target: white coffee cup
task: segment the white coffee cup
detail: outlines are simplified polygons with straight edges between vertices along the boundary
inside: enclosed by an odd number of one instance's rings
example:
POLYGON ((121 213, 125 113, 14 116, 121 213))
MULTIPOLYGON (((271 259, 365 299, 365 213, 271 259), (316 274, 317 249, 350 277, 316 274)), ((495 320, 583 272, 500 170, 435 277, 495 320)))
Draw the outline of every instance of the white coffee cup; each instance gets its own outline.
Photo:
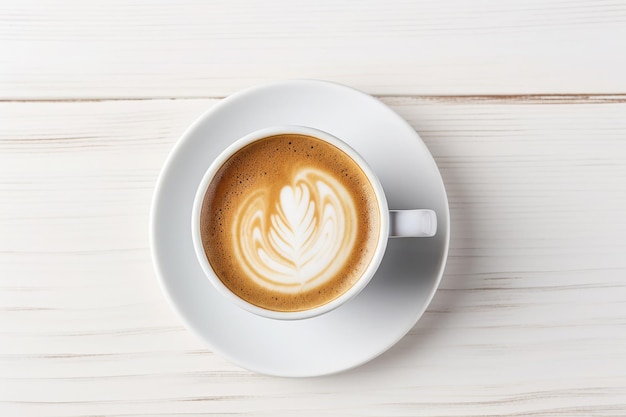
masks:
POLYGON ((368 164, 352 147, 329 133, 309 127, 301 126, 279 126, 261 129, 242 137, 227 148, 211 163, 201 181, 196 193, 191 218, 191 224, 193 243, 198 261, 205 274, 213 286, 225 297, 238 306, 250 312, 267 318, 289 320, 311 318, 331 311, 344 304, 363 290, 375 274, 385 254, 388 238, 409 237, 430 237, 436 235, 437 223, 435 211, 429 209, 389 210, 383 188, 378 178, 368 164), (230 290, 219 278, 209 263, 202 242, 200 224, 201 211, 205 195, 216 174, 225 162, 242 148, 254 142, 268 137, 283 134, 296 134, 314 137, 335 146, 347 154, 361 169, 368 179, 374 191, 380 215, 379 229, 376 248, 368 266, 351 288, 338 297, 323 305, 302 311, 274 311, 257 306, 241 298, 230 290))

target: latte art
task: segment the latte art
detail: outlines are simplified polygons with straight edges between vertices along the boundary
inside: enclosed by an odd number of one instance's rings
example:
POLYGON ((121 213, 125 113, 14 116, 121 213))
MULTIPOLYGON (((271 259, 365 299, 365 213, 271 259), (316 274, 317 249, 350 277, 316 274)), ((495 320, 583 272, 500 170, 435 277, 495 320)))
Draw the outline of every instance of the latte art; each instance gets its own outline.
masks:
POLYGON ((238 209, 233 228, 235 251, 249 277, 258 284, 273 290, 287 293, 300 292, 323 284, 335 276, 345 263, 355 245, 357 215, 354 202, 345 187, 328 173, 312 168, 305 168, 295 173, 291 183, 280 188, 278 201, 271 202, 272 193, 264 189, 256 190, 238 209))
POLYGON ((378 246, 381 216, 375 192, 367 176, 356 162, 342 150, 323 140, 301 134, 281 134, 257 140, 236 151, 215 172, 204 196, 200 216, 200 234, 207 259, 214 273, 229 291, 251 304, 273 311, 304 311, 326 304, 350 290, 368 268, 378 246))

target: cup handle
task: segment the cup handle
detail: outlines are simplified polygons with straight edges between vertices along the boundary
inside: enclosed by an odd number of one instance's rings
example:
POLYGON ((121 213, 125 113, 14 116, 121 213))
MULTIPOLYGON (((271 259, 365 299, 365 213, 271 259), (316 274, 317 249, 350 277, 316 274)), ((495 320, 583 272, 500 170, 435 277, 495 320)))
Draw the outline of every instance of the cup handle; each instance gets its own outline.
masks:
POLYGON ((390 232, 389 237, 395 238, 398 237, 431 237, 435 235, 437 230, 437 217, 435 211, 428 209, 416 209, 412 210, 389 210, 390 222, 390 232))

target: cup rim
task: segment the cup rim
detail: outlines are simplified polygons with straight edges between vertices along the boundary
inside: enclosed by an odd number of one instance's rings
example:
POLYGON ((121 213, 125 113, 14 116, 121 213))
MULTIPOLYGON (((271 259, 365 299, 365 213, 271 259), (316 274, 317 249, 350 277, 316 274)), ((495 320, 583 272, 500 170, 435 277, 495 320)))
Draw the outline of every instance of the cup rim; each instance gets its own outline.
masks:
POLYGON ((260 129, 249 133, 235 141, 226 148, 214 159, 205 172, 199 184, 194 199, 191 218, 192 239, 196 257, 205 275, 220 294, 241 308, 257 315, 271 319, 290 320, 306 319, 318 316, 336 309, 360 293, 370 281, 379 267, 386 249, 389 236, 389 212, 387 200, 381 183, 374 171, 359 153, 349 145, 332 134, 316 128, 297 125, 279 125, 260 129), (377 246, 367 268, 358 280, 345 292, 338 297, 322 305, 310 309, 295 311, 278 311, 263 308, 244 300, 230 290, 221 280, 213 270, 207 258, 202 242, 200 228, 200 214, 206 192, 216 173, 227 160, 239 150, 252 143, 265 138, 282 134, 299 134, 313 137, 324 141, 340 149, 356 162, 365 174, 373 188, 376 198, 380 216, 377 246))

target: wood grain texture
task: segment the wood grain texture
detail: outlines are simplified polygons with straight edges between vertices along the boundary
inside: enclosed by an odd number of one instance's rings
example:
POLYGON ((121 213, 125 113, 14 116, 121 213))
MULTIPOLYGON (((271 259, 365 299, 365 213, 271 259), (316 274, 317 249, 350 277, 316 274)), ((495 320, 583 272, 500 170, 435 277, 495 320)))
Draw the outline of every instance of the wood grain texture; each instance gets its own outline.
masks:
POLYGON ((325 415, 392 416, 620 416, 626 415, 626 156, 626 104, 621 96, 501 97, 439 98, 381 97, 410 122, 422 136, 440 166, 448 190, 452 213, 452 239, 449 263, 441 287, 426 314, 406 338, 381 357, 353 371, 329 377, 298 380, 265 377, 242 370, 214 354, 183 328, 157 286, 148 249, 148 213, 153 188, 162 163, 179 135, 201 113, 219 101, 211 99, 50 102, 0 102, 0 416, 190 416, 201 415, 316 416, 325 415))
POLYGON ((131 0, 61 1, 27 0, 0 2, 0 99, 221 97, 257 83, 286 78, 320 78, 344 83, 376 94, 423 95, 626 93, 626 1, 622 0, 475 0, 468 2, 453 0, 372 0, 356 2, 329 0, 302 1, 272 0, 257 2, 247 0, 219 1, 152 1, 148 4, 131 0))

